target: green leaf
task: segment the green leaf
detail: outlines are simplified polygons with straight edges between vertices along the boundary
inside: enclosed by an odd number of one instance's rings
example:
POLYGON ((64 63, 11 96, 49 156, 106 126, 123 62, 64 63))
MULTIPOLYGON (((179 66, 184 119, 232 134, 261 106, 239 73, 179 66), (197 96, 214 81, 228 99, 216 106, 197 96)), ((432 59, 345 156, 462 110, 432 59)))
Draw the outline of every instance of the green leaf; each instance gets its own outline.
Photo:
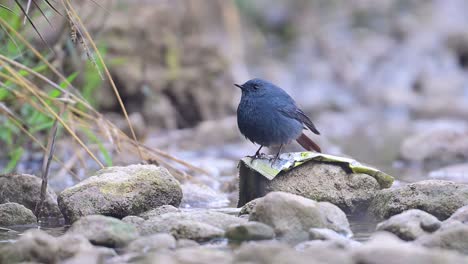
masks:
MULTIPOLYGON (((78 76, 78 72, 75 72, 71 74, 65 79, 69 82, 68 83, 72 83, 76 78, 78 76)), ((67 82, 64 81, 59 84, 59 85, 61 88, 65 89, 67 88, 67 82)))
POLYGON ((0 88, 0 101, 2 101, 6 99, 10 94, 10 93, 7 89, 3 88, 0 88))

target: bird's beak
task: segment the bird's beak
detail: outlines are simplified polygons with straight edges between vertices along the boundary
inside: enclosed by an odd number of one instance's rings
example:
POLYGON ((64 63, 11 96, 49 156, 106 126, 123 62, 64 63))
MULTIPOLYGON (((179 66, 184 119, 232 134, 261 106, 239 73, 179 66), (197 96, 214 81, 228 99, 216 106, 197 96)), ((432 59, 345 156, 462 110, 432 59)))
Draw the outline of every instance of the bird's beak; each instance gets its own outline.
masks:
POLYGON ((242 90, 243 90, 243 86, 238 84, 234 84, 234 85, 242 90))

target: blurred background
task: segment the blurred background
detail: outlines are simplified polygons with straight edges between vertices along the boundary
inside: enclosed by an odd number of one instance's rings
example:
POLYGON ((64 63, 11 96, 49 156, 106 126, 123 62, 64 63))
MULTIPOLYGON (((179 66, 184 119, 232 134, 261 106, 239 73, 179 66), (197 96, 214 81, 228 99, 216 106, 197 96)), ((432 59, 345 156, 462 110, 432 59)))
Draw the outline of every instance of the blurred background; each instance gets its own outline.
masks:
MULTIPOLYGON (((398 179, 397 184, 430 178, 448 179, 468 183, 468 15, 468 2, 464 0, 254 0, 113 0, 86 1, 73 1, 76 9, 101 51, 127 109, 139 140, 149 147, 167 152, 202 169, 208 173, 192 173, 183 184, 185 207, 198 207, 235 205, 237 190, 237 162, 241 157, 253 154, 257 147, 239 134, 235 115, 241 92, 232 85, 257 77, 271 81, 286 90, 310 117, 321 133, 320 137, 309 134, 321 146, 325 153, 348 156, 392 174, 398 179)), ((55 50, 54 63, 66 76, 79 72, 73 83, 96 109, 124 131, 129 132, 111 85, 97 77, 84 50, 71 44, 69 23, 65 18, 52 12, 47 14, 54 26, 49 25, 39 17, 36 23, 44 38, 55 50)), ((76 161, 70 165, 80 177, 70 177, 57 163, 51 168, 51 185, 57 192, 73 184, 98 167, 92 164, 85 166, 76 161)), ((13 171, 32 173, 39 172, 43 154, 32 144, 22 141, 24 152, 13 171)), ((140 162, 139 156, 112 149, 113 166, 140 162)), ((56 154, 71 162, 75 152, 66 136, 61 136, 56 154)), ((30 37, 37 47, 47 51, 35 32, 28 27, 30 37)), ((6 166, 10 157, 5 152, 0 155, 0 166, 6 166)), ((300 146, 292 144, 287 151, 301 151, 300 146)))

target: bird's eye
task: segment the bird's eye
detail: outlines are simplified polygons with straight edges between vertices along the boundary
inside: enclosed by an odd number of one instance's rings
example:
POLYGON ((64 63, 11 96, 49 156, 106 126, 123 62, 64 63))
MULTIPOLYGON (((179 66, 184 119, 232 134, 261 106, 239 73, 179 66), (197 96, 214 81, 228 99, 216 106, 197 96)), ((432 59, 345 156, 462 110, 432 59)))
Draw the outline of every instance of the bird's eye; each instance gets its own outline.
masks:
POLYGON ((254 84, 253 87, 254 89, 258 89, 261 87, 257 84, 254 84))

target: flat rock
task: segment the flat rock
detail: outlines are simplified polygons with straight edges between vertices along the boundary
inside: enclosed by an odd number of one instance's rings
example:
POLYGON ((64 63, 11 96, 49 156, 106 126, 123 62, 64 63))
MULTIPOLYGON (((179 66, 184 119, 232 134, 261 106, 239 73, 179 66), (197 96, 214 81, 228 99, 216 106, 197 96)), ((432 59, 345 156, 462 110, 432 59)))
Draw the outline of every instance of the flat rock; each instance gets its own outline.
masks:
POLYGON ((171 222, 181 220, 185 220, 205 223, 211 225, 220 229, 225 230, 230 226, 234 224, 241 224, 247 222, 247 220, 242 218, 222 213, 212 211, 208 210, 188 210, 190 211, 176 212, 163 214, 157 217, 153 217, 146 221, 144 225, 152 221, 157 222, 165 222, 169 224, 171 222))
POLYGON ((14 203, 6 203, 4 204, 0 204, 0 226, 4 226, 21 225, 35 224, 37 221, 36 217, 31 210, 27 208, 20 204, 14 203))
POLYGON ((77 221, 68 229, 67 234, 80 234, 84 236, 92 243, 96 245, 100 245, 110 247, 123 247, 137 238, 139 234, 136 227, 131 224, 126 223, 118 219, 111 217, 99 215, 89 215, 91 216, 82 217, 77 221))
MULTIPOLYGON (((0 175, 0 204, 5 203, 12 202, 24 205, 27 208, 34 211, 40 196, 41 184, 41 179, 33 175, 23 174, 6 174, 4 175, 0 175)), ((63 217, 57 204, 57 197, 50 187, 47 188, 46 198, 43 205, 42 212, 42 216, 53 217, 63 217)))
POLYGON ((395 215, 391 217, 387 220, 378 224, 376 229, 379 231, 385 231, 390 232, 396 235, 401 239, 406 241, 410 241, 414 240, 423 235, 429 234, 434 232, 440 228, 441 223, 436 217, 421 210, 416 209, 412 209, 399 214, 395 215))
POLYGON ((446 181, 436 180, 427 180, 409 184, 396 188, 381 190, 377 193, 370 206, 369 209, 378 219, 385 219, 410 209, 419 209, 435 216, 439 219, 443 220, 449 217, 459 208, 468 205, 468 185, 446 181))
POLYGON ((112 167, 100 170, 95 175, 88 178, 78 184, 63 191, 59 196, 58 202, 61 210, 67 222, 73 222, 84 216, 98 214, 122 218, 129 215, 136 215, 157 207, 164 205, 171 205, 178 206, 182 198, 182 193, 179 182, 164 168, 151 165, 132 165, 125 167, 112 167))
POLYGON ((318 202, 293 194, 282 192, 271 192, 264 197, 258 199, 249 219, 251 221, 256 221, 264 223, 272 227, 275 231, 277 237, 290 243, 298 243, 309 239, 309 228, 328 228, 340 233, 348 236, 352 234, 348 221, 344 212, 340 210, 337 206, 327 202, 318 202))

